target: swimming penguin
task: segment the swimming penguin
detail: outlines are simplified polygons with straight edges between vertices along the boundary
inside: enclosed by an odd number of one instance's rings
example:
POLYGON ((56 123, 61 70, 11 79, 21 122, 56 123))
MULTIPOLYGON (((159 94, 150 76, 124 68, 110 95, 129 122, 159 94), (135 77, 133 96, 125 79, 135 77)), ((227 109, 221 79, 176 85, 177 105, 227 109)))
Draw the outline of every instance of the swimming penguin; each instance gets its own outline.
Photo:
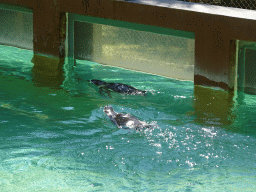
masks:
POLYGON ((129 114, 119 113, 115 112, 113 108, 110 106, 105 106, 103 111, 104 111, 109 118, 118 128, 122 128, 126 129, 131 128, 129 129, 141 130, 144 128, 151 128, 152 126, 143 121, 141 121, 135 117, 129 114))
POLYGON ((111 96, 110 91, 118 92, 118 93, 130 95, 141 95, 146 96, 146 91, 140 90, 128 85, 119 83, 109 83, 102 81, 93 79, 88 81, 90 82, 98 86, 99 86, 100 92, 103 96, 105 96, 103 92, 107 93, 110 98, 111 96))

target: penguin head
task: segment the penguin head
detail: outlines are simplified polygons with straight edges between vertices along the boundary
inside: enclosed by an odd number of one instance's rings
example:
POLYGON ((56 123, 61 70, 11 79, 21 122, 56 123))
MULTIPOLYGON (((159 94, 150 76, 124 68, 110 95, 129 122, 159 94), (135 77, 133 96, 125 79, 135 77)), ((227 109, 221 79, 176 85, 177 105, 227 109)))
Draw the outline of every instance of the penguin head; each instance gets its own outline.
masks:
POLYGON ((103 111, 107 114, 105 115, 111 116, 115 116, 116 114, 116 113, 112 107, 110 106, 105 106, 103 111))

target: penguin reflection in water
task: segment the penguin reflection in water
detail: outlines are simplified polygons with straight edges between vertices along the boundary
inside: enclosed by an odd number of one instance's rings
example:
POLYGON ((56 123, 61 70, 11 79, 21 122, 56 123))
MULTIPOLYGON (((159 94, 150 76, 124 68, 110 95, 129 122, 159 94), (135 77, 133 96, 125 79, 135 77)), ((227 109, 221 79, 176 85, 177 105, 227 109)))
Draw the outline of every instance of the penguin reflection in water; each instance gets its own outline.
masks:
POLYGON ((146 96, 146 91, 140 90, 128 85, 119 83, 108 83, 103 81, 92 79, 94 80, 87 80, 90 82, 98 86, 100 91, 99 91, 101 95, 105 96, 104 93, 104 92, 108 94, 109 97, 111 97, 111 96, 110 92, 112 91, 123 94, 130 95, 141 95, 146 96))
POLYGON ((135 117, 129 114, 119 113, 115 112, 113 108, 110 106, 105 106, 103 111, 104 111, 111 121, 119 128, 129 129, 134 129, 139 131, 143 129, 144 128, 152 128, 152 125, 145 123, 147 122, 141 121, 135 117))

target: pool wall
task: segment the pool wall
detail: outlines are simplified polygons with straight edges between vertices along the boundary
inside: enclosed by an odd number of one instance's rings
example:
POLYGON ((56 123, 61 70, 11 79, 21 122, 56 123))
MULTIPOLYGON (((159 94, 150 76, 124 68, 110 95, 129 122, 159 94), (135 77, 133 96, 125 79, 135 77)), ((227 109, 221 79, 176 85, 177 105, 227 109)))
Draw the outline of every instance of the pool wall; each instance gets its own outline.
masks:
POLYGON ((133 70, 167 77, 175 79, 194 81, 194 49, 195 41, 193 32, 189 32, 171 29, 120 21, 93 17, 69 13, 68 16, 68 58, 87 60, 102 64, 124 68, 129 70, 133 70))
POLYGON ((0 4, 0 31, 1 29, 0 38, 0 44, 9 45, 9 46, 13 46, 25 49, 33 50, 33 13, 31 9, 26 9, 18 7, 4 6, 0 4))
MULTIPOLYGON (((229 90, 234 90, 236 82, 237 54, 237 40, 252 41, 256 42, 256 12, 252 10, 248 10, 208 5, 203 5, 195 3, 161 0, 150 1, 148 0, 135 0, 130 2, 103 0, 88 1, 80 0, 58 0, 54 1, 50 0, 39 1, 31 0, 0 0, 1 6, 17 6, 28 9, 33 10, 33 44, 35 56, 40 55, 40 61, 36 64, 36 68, 43 72, 45 69, 49 74, 56 75, 53 71, 59 69, 63 62, 61 59, 65 57, 65 46, 67 13, 72 13, 120 21, 160 27, 192 32, 195 32, 195 60, 194 79, 195 85, 207 85, 220 87, 229 90), (49 66, 49 58, 55 58, 49 66)), ((34 58, 34 62, 39 60, 34 58)))

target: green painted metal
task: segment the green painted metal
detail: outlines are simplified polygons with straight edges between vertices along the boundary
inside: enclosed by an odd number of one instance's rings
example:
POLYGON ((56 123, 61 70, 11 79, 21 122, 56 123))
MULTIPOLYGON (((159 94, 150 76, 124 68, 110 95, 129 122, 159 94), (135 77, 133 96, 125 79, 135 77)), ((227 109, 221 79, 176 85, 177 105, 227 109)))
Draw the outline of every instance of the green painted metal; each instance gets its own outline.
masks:
POLYGON ((33 10, 28 8, 10 5, 2 4, 0 4, 0 9, 3 9, 15 11, 27 13, 33 13, 33 10))
POLYGON ((68 20, 67 18, 68 24, 67 30, 68 38, 68 58, 73 60, 74 58, 74 19, 72 15, 74 14, 68 14, 68 20))
POLYGON ((240 48, 239 52, 238 67, 238 77, 237 81, 238 91, 244 92, 245 78, 245 50, 244 48, 240 48))
POLYGON ((256 50, 256 46, 252 45, 244 45, 246 46, 242 46, 239 50, 238 68, 238 91, 244 92, 245 84, 245 68, 246 62, 245 64, 246 58, 245 58, 246 56, 246 51, 247 49, 251 49, 256 50))
POLYGON ((149 32, 160 34, 176 36, 177 37, 182 37, 191 39, 195 39, 195 34, 192 32, 177 30, 168 28, 158 27, 154 26, 128 22, 115 20, 101 18, 89 16, 80 15, 76 14, 69 13, 69 20, 86 22, 91 23, 101 24, 105 25, 109 25, 117 27, 125 28, 135 30, 149 32))

